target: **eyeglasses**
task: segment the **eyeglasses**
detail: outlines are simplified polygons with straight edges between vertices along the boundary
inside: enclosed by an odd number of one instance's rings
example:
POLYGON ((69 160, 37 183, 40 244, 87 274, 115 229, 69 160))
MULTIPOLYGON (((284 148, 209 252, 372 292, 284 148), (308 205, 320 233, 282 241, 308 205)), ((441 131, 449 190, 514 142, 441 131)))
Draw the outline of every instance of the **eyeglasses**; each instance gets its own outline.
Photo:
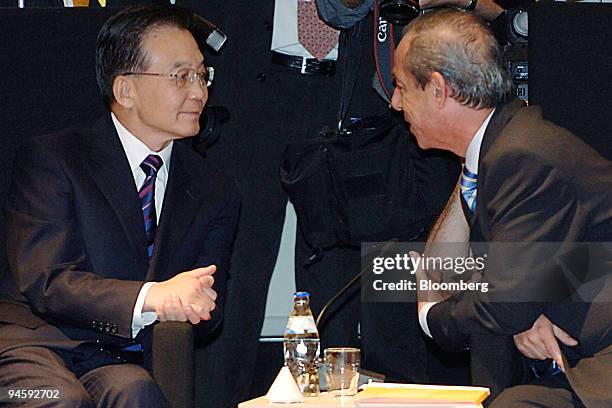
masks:
POLYGON ((122 75, 144 75, 170 78, 174 80, 177 88, 181 89, 185 87, 187 83, 192 84, 198 79, 200 85, 205 88, 211 86, 214 78, 214 68, 210 66, 207 66, 204 72, 198 72, 192 69, 185 68, 180 70, 175 73, 158 73, 136 72, 127 72, 122 75))

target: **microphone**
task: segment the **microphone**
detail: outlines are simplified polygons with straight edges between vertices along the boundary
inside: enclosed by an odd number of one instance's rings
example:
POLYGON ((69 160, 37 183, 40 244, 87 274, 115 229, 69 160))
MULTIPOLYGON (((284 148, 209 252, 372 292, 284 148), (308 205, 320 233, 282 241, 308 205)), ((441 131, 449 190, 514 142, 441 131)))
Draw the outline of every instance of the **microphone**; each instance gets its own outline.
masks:
POLYGON ((319 313, 316 320, 315 325, 319 328, 319 324, 329 307, 343 294, 354 284, 361 278, 365 272, 369 269, 367 267, 362 270, 355 276, 342 288, 325 304, 319 313))
MULTIPOLYGON (((369 265, 367 265, 330 299, 322 308, 318 315, 315 323, 316 327, 320 329, 320 322, 328 309, 333 303, 364 275, 365 272, 369 270, 369 265)), ((360 366, 358 384, 359 386, 373 382, 384 382, 386 377, 384 374, 365 369, 360 366)))
MULTIPOLYGON (((319 313, 316 320, 315 324, 319 327, 319 323, 322 319, 329 307, 354 284, 363 276, 366 272, 371 270, 371 265, 367 263, 359 273, 358 273, 343 287, 325 304, 319 313)), ((382 252, 389 250, 390 246, 399 241, 395 238, 388 241, 380 250, 382 252)), ((422 227, 418 234, 410 238, 409 241, 412 241, 418 238, 424 230, 422 227)))
POLYGON ((225 43, 228 37, 217 27, 211 22, 196 13, 193 13, 192 18, 192 30, 196 38, 202 38, 208 46, 216 52, 218 52, 225 43))

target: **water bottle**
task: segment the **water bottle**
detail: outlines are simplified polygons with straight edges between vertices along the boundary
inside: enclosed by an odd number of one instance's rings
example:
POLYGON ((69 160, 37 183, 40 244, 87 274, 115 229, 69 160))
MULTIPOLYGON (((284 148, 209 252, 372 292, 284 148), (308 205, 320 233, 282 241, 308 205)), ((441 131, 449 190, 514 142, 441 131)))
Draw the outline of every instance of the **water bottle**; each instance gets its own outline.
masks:
POLYGON ((318 362, 320 351, 320 344, 318 332, 315 323, 309 304, 309 292, 296 292, 294 295, 294 304, 293 309, 289 317, 284 336, 284 354, 285 362, 296 381, 300 390, 304 396, 317 396, 319 392, 318 362))

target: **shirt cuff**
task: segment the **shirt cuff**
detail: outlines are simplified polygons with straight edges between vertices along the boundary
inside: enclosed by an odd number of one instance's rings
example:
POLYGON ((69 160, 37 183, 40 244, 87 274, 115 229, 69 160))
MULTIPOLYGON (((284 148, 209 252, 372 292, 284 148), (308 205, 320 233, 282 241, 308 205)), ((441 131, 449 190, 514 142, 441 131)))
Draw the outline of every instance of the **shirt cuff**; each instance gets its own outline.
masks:
POLYGON ((429 329, 427 322, 427 316, 429 311, 432 307, 438 303, 439 302, 425 302, 425 303, 421 308, 419 311, 418 316, 420 326, 424 333, 429 337, 433 339, 433 337, 429 329))
POLYGON ((132 326, 132 338, 136 337, 141 329, 153 323, 157 320, 157 314, 154 312, 142 312, 143 307, 145 299, 147 294, 150 289, 157 282, 146 282, 142 287, 137 298, 133 313, 132 326))

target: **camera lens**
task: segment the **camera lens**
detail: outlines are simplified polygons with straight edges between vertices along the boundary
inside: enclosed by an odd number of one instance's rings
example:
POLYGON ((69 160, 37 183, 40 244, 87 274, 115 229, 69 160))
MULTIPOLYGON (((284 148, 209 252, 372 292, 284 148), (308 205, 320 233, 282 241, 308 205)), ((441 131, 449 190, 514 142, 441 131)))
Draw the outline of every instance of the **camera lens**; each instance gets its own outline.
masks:
POLYGON ((419 15, 419 8, 418 1, 408 0, 381 0, 378 7, 380 16, 389 22, 400 25, 406 25, 413 19, 419 15))
POLYGON ((516 34, 524 37, 528 37, 528 13, 521 10, 516 14, 514 16, 512 20, 512 27, 516 34))

